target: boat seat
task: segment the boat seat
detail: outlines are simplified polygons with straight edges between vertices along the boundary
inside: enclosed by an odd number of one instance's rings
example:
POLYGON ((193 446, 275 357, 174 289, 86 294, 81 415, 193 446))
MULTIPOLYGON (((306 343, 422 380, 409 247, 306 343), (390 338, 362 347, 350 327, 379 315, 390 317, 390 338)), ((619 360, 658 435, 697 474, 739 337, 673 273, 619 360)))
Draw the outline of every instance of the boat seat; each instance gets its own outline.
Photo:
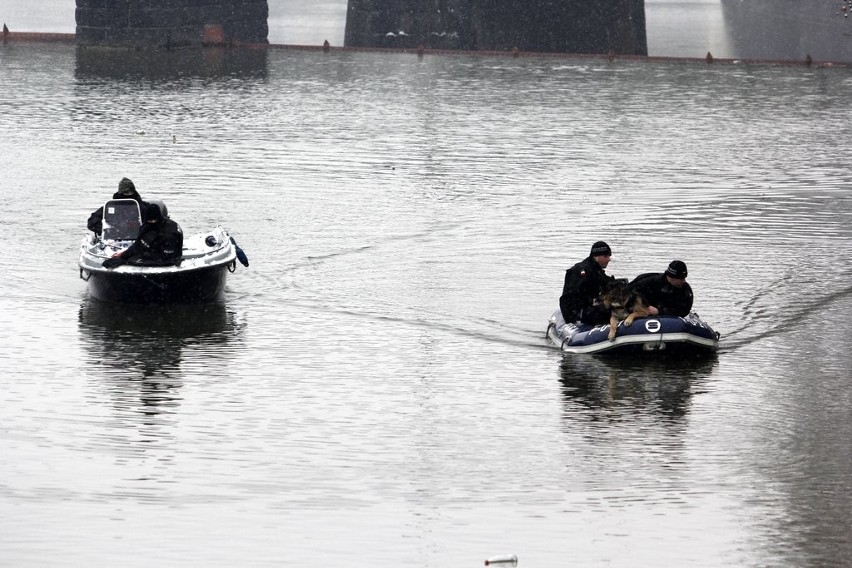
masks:
POLYGON ((134 199, 115 199, 106 202, 103 209, 102 239, 115 241, 122 240, 134 240, 137 236, 142 223, 139 205, 134 199))

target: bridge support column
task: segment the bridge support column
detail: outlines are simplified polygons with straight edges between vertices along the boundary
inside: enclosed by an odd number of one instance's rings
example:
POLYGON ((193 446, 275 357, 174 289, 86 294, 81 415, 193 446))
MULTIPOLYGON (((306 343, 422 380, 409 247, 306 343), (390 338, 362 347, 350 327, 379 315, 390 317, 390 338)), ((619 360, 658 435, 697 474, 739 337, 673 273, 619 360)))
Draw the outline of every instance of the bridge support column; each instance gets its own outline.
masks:
POLYGON ((155 47, 170 48, 184 46, 201 45, 205 40, 205 26, 220 26, 222 34, 220 39, 225 43, 268 43, 268 0, 170 0, 166 2, 153 2, 149 0, 76 0, 76 34, 78 44, 138 47, 155 47))
POLYGON ((646 27, 643 0, 349 0, 344 45, 356 47, 386 47, 413 48, 420 46, 436 49, 510 50, 571 53, 647 55, 646 27))

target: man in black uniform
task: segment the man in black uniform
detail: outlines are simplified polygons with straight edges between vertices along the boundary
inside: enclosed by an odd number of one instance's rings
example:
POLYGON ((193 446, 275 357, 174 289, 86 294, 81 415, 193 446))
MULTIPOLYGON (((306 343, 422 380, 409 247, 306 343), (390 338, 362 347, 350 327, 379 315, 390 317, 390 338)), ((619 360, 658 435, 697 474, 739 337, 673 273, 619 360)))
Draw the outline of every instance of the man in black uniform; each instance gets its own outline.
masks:
POLYGON ((664 273, 647 273, 638 276, 628 285, 644 298, 652 315, 667 315, 684 317, 690 313, 693 303, 693 292, 686 280, 688 273, 686 264, 679 260, 673 260, 664 273))
MULTIPOLYGON (((143 202, 141 196, 137 191, 133 182, 129 179, 125 177, 119 183, 117 192, 113 195, 112 199, 134 199, 142 208, 143 202)), ((102 234, 103 210, 103 205, 90 215, 87 224, 87 228, 98 235, 102 234)))
POLYGON ((169 218, 162 209, 166 206, 155 203, 143 203, 143 224, 135 241, 125 250, 104 261, 103 266, 107 268, 113 268, 127 262, 138 262, 150 264, 165 264, 174 263, 182 258, 183 242, 183 234, 180 226, 169 218))
POLYGON ((610 316, 610 310, 599 302, 600 296, 614 280, 612 276, 605 275, 605 269, 609 264, 612 254, 609 245, 601 240, 592 245, 589 257, 571 267, 566 272, 562 296, 560 298, 560 308, 565 322, 580 322, 591 325, 598 325, 608 323, 610 316))

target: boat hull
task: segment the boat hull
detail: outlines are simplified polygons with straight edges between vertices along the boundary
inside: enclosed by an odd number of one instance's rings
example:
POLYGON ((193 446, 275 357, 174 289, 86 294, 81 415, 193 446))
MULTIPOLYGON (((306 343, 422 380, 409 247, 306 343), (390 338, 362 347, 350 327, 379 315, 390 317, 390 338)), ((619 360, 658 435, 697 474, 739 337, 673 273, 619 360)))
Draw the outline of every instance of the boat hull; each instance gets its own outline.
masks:
POLYGON ((615 340, 608 340, 610 328, 609 324, 594 326, 565 322, 559 309, 549 319, 547 334, 549 341, 566 353, 615 355, 622 354, 643 354, 672 355, 676 356, 714 353, 718 348, 719 334, 693 313, 684 318, 671 316, 636 319, 630 327, 619 323, 615 340))
MULTIPOLYGON (((198 234, 185 238, 182 258, 178 263, 165 265, 138 264, 131 262, 112 268, 103 268, 103 262, 128 246, 130 241, 104 241, 92 234, 83 239, 79 261, 80 277, 87 282, 90 295, 98 300, 134 304, 155 304, 215 302, 223 298, 228 273, 235 271, 239 248, 228 233, 220 226, 209 232, 198 234)), ((248 259, 240 259, 246 266, 248 259)))
POLYGON ((193 303, 218 301, 223 297, 228 273, 228 266, 223 264, 183 271, 165 272, 121 272, 116 270, 90 271, 82 276, 88 283, 89 294, 93 297, 104 301, 139 304, 168 303, 193 303))

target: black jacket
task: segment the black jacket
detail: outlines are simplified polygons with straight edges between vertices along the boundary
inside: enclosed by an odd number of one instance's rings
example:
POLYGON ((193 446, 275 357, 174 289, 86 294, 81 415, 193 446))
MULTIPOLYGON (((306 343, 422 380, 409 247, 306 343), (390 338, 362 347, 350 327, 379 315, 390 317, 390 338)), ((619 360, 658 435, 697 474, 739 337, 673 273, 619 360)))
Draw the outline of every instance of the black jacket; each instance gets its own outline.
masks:
MULTIPOLYGON (((103 216, 104 212, 102 206, 90 214, 87 224, 87 228, 98 235, 101 235, 102 231, 103 216)), ((125 195, 120 192, 116 192, 111 199, 135 199, 142 209, 143 202, 139 193, 134 188, 131 195, 125 195)))
POLYGON ((609 322, 609 310, 600 304, 594 305, 613 280, 613 277, 606 275, 604 270, 591 256, 576 264, 566 271, 562 295, 559 302, 563 317, 566 322, 582 321, 584 323, 595 325, 609 322))
POLYGON ((693 293, 689 284, 685 282, 681 288, 677 288, 668 283, 665 273, 647 273, 638 276, 629 284, 630 288, 641 295, 649 305, 657 308, 660 315, 671 315, 684 317, 690 313, 693 303, 693 293))
POLYGON ((170 219, 165 219, 155 223, 143 223, 136 240, 121 254, 121 258, 126 261, 140 261, 144 263, 160 263, 177 261, 182 257, 183 243, 183 234, 179 225, 170 219))

